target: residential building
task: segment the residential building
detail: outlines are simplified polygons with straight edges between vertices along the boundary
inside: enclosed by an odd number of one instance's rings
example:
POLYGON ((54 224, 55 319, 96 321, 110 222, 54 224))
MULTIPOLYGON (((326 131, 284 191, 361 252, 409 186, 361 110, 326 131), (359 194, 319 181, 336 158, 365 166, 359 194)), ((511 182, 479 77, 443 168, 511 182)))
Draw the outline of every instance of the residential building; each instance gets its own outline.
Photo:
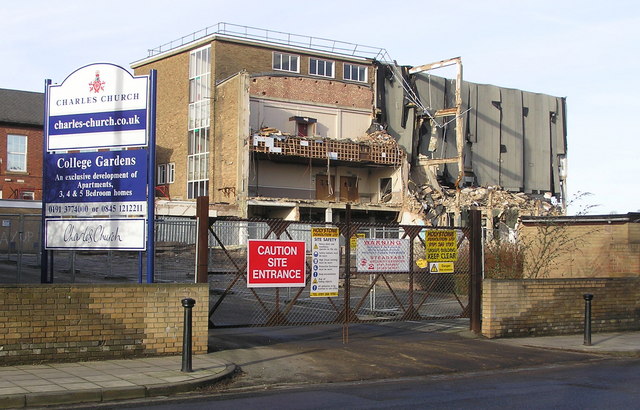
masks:
POLYGON ((42 158, 43 136, 44 94, 40 93, 6 89, 0 89, 0 198, 5 199, 32 200, 40 200, 42 196, 42 158))
MULTIPOLYGON (((349 202, 355 219, 442 224, 460 223, 466 206, 458 193, 453 203, 444 205, 451 190, 499 185, 509 191, 540 197, 561 197, 559 163, 565 156, 564 121, 560 118, 557 138, 552 140, 538 129, 549 129, 548 105, 537 107, 539 98, 557 103, 552 110, 564 115, 564 99, 462 82, 460 59, 454 60, 460 69, 456 81, 429 75, 435 65, 416 67, 397 66, 384 49, 221 23, 150 50, 148 57, 131 64, 137 76, 155 69, 158 74, 157 113, 157 214, 193 215, 196 197, 209 196, 212 214, 246 217, 272 217, 293 220, 340 221, 349 202), (527 163, 534 169, 546 167, 540 183, 532 181, 527 163), (507 128, 519 118, 531 120, 526 127, 507 128), (507 137, 520 142, 519 146, 507 142, 507 137), (536 160, 542 156, 548 159, 544 164, 536 160), (518 95, 524 103, 513 103, 518 95), (502 109, 498 114, 487 110, 502 109)), ((487 207, 486 215, 492 219, 494 212, 487 207)))

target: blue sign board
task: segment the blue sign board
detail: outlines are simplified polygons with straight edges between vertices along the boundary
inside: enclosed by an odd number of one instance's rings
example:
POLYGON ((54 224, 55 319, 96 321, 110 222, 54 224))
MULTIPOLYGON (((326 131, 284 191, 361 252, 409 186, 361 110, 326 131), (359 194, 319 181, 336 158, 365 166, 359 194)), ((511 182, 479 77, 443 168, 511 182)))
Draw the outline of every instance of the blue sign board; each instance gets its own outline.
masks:
POLYGON ((145 215, 147 194, 147 149, 132 150, 54 154, 50 153, 45 154, 44 172, 48 179, 54 183, 46 184, 43 194, 47 216, 108 215, 145 215))

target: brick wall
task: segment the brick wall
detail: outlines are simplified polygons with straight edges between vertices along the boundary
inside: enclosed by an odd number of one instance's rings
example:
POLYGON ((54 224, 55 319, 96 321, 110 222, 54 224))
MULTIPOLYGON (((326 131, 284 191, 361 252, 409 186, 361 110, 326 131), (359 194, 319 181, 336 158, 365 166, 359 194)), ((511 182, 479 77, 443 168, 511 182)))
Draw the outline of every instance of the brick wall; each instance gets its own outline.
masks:
POLYGON ((532 270, 528 267, 538 264, 542 260, 547 260, 538 273, 538 278, 602 278, 640 276, 640 224, 631 222, 607 222, 551 224, 542 222, 537 224, 525 223, 520 229, 520 237, 527 250, 524 254, 525 272, 532 270))
POLYGON ((2 161, 0 165, 0 190, 3 199, 23 199, 18 196, 23 191, 33 192, 35 200, 42 200, 42 163, 43 131, 42 127, 38 128, 30 127, 14 127, 0 126, 0 158, 2 161), (16 172, 7 170, 7 142, 9 134, 22 135, 27 136, 27 145, 26 172, 16 172))
POLYGON ((156 132, 156 164, 175 162, 175 182, 168 185, 168 194, 173 199, 187 199, 187 166, 188 144, 189 70, 189 52, 183 52, 135 69, 134 74, 139 75, 148 75, 151 69, 157 70, 157 109, 156 132))
POLYGON ((251 78, 250 94, 259 97, 299 101, 358 108, 370 110, 373 104, 373 91, 367 83, 363 85, 338 81, 329 79, 324 79, 303 77, 273 76, 268 75, 251 78))
POLYGON ((483 280, 482 311, 482 334, 490 338, 553 335, 579 333, 584 332, 584 320, 585 302, 582 294, 589 293, 595 295, 592 304, 592 332, 604 332, 628 330, 640 330, 640 278, 631 278, 504 280, 487 279, 483 280))
POLYGON ((214 119, 215 126, 211 127, 214 131, 212 159, 209 164, 212 177, 212 194, 213 202, 235 204, 237 198, 243 197, 242 192, 243 164, 244 160, 243 151, 248 148, 244 145, 249 133, 248 118, 249 110, 248 77, 247 73, 240 73, 217 86, 214 119))
POLYGON ((109 359, 159 355, 178 354, 182 353, 184 311, 180 301, 186 297, 195 298, 196 304, 193 310, 193 353, 198 354, 207 353, 208 321, 208 284, 126 284, 119 285, 0 285, 0 359, 2 364, 109 359))

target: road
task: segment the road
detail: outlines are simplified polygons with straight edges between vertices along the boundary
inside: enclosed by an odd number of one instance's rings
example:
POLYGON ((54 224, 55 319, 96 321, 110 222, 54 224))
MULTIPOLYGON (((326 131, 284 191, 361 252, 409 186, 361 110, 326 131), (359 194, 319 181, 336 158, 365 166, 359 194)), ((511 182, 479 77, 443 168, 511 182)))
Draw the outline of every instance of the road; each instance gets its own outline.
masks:
POLYGON ((631 409, 640 407, 640 359, 608 359, 602 361, 577 364, 544 366, 535 368, 472 373, 443 376, 418 377, 392 380, 318 385, 271 390, 201 394, 169 399, 159 399, 149 402, 131 402, 101 408, 120 408, 168 410, 183 409, 330 409, 340 408, 359 409, 411 409, 422 408, 445 409, 585 409, 631 409))

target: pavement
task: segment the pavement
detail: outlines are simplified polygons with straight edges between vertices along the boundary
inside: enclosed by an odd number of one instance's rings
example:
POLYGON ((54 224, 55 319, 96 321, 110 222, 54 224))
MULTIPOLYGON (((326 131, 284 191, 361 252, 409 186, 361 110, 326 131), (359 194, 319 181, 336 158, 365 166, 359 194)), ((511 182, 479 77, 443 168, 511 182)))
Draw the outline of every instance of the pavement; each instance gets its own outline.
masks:
POLYGON ((584 346, 584 335, 493 339, 489 340, 468 331, 468 321, 406 322, 382 324, 353 324, 346 328, 334 325, 298 327, 220 329, 210 330, 210 353, 192 356, 192 372, 181 372, 182 357, 178 356, 50 364, 5 366, 0 368, 0 408, 44 407, 51 406, 115 404, 120 400, 145 400, 160 396, 169 396, 196 391, 218 393, 264 389, 309 384, 391 379, 474 372, 487 372, 518 368, 581 363, 621 356, 640 358, 640 331, 613 333, 593 333, 590 346, 584 346))

